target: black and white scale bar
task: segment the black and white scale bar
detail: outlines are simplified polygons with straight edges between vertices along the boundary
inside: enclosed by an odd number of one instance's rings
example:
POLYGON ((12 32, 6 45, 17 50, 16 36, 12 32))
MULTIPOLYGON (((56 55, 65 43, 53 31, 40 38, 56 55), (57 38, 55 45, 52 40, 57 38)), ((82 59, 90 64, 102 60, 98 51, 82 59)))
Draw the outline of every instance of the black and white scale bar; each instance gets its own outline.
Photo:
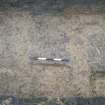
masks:
POLYGON ((49 58, 37 57, 32 57, 33 60, 44 61, 51 61, 64 62, 69 62, 69 60, 67 59, 53 58, 49 58))

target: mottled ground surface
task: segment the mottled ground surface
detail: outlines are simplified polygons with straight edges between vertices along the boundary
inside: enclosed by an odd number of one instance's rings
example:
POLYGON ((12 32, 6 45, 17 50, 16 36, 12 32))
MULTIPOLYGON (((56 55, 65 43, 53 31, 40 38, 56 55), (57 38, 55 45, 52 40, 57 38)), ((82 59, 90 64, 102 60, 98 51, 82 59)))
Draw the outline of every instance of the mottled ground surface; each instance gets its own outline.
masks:
POLYGON ((35 3, 31 2, 22 5, 13 3, 2 5, 0 7, 0 95, 10 95, 22 97, 37 96, 50 96, 54 97, 81 96, 87 97, 100 96, 104 96, 105 94, 105 49, 105 15, 97 13, 95 5, 89 6, 81 5, 69 6, 65 5, 63 0, 61 2, 58 0, 58 2, 47 2, 49 1, 35 3), (66 58, 70 59, 70 62, 66 64, 61 64, 53 62, 49 63, 50 62, 37 62, 30 58, 33 57, 49 57, 53 58, 55 57, 62 58, 66 58))

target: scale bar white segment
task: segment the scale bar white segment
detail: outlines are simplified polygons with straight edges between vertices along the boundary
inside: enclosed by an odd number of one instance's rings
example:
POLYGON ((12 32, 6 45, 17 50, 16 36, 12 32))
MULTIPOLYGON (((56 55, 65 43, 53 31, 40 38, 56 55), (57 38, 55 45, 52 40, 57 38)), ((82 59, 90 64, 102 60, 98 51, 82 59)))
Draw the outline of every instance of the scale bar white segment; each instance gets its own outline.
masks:
POLYGON ((48 58, 36 58, 39 60, 46 60, 48 58))
POLYGON ((62 59, 55 58, 52 60, 58 61, 62 61, 62 59))

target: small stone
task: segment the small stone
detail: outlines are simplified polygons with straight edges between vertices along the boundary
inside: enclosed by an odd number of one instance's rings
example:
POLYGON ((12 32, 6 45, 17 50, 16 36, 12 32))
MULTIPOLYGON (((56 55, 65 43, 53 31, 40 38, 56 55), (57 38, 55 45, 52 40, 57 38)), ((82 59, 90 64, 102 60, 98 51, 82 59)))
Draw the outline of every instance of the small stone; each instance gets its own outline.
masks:
POLYGON ((2 102, 2 105, 13 105, 13 99, 11 97, 7 99, 2 102))

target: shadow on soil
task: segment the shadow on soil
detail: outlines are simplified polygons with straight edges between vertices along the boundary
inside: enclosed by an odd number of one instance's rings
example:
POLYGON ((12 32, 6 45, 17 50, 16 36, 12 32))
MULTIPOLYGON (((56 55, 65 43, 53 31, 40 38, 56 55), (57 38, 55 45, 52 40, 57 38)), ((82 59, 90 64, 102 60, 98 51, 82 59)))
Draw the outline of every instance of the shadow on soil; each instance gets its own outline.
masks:
POLYGON ((96 5, 100 3, 98 1, 100 0, 0 0, 0 10, 6 10, 10 9, 8 10, 14 9, 12 10, 16 9, 18 11, 29 11, 34 15, 44 15, 42 14, 47 15, 47 14, 54 15, 62 15, 65 8, 66 8, 74 6, 84 7, 90 10, 91 10, 92 6, 92 5, 96 5))
POLYGON ((5 97, 7 96, 1 96, 0 99, 0 104, 3 104, 1 103, 6 101, 5 100, 7 101, 9 97, 11 97, 13 101, 12 102, 13 105, 105 105, 105 97, 97 97, 87 98, 79 97, 75 97, 67 98, 69 97, 65 98, 61 98, 59 101, 58 98, 52 99, 51 99, 44 97, 32 97, 28 99, 29 98, 25 99, 27 98, 19 98, 11 96, 10 96, 5 97))

